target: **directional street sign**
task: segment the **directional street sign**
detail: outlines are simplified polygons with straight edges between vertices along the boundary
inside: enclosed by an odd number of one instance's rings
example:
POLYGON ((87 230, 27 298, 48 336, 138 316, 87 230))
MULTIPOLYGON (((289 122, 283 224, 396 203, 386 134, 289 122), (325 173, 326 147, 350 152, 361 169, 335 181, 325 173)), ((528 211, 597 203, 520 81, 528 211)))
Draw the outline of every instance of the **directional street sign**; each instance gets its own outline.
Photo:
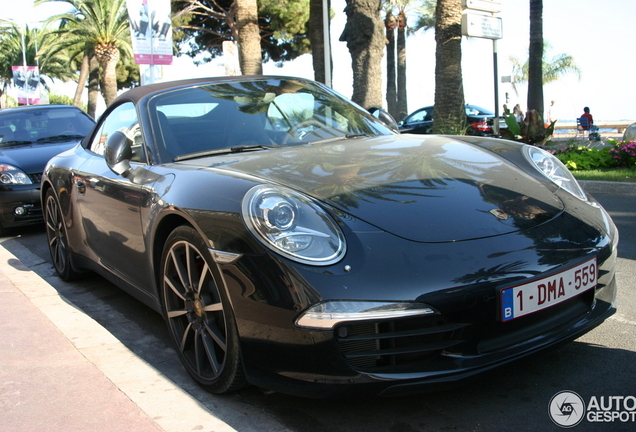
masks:
POLYGON ((465 8, 479 10, 494 13, 500 12, 502 9, 500 0, 462 0, 462 6, 465 8))
POLYGON ((462 16, 462 34, 467 36, 492 39, 501 39, 503 36, 502 20, 500 17, 496 17, 465 11, 462 16))

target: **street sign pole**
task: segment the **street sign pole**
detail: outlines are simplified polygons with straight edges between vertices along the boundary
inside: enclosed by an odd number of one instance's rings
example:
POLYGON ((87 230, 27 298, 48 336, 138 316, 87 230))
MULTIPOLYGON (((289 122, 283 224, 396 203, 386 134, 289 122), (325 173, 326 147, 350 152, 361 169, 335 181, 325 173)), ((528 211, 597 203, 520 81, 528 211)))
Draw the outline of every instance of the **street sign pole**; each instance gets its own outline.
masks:
POLYGON ((494 96, 495 110, 494 108, 495 117, 493 121, 493 130, 495 135, 498 136, 500 131, 499 130, 499 109, 498 86, 498 62, 497 43, 497 39, 493 39, 493 59, 494 81, 494 96))
POLYGON ((498 86, 498 64, 497 39, 501 39, 503 36, 502 19, 494 15, 502 10, 500 0, 462 0, 463 11, 462 20, 462 33, 467 36, 492 39, 493 43, 493 60, 495 117, 493 121, 493 130, 495 135, 499 136, 499 109, 498 86), (489 15, 484 14, 489 13, 489 15))

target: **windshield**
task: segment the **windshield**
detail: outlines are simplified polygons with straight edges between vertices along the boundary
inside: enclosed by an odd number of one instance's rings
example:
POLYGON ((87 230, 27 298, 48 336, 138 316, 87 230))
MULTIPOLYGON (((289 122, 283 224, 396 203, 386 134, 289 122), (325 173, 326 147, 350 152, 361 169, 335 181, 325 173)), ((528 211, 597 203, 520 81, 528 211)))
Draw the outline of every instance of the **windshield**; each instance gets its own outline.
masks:
POLYGON ((91 118, 78 109, 72 107, 66 108, 54 108, 38 107, 38 109, 0 113, 0 146, 5 146, 23 144, 30 144, 35 142, 60 141, 82 138, 89 133, 94 124, 91 118))
POLYGON ((342 137, 350 137, 364 135, 387 135, 393 133, 387 127, 361 108, 326 88, 300 79, 264 79, 245 81, 227 81, 195 87, 178 89, 153 97, 150 103, 150 114, 154 113, 155 135, 159 146, 163 146, 174 159, 182 159, 186 155, 217 153, 221 150, 235 151, 247 148, 258 149, 302 144, 342 137))

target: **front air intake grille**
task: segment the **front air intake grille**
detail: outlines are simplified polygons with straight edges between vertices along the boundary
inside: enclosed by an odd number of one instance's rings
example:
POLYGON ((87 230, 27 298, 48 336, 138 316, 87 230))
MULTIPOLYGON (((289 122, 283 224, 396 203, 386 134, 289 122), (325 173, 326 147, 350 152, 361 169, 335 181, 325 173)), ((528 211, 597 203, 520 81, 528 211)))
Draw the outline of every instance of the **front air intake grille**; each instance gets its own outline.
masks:
POLYGON ((30 178, 33 184, 40 184, 41 182, 42 177, 42 173, 36 173, 34 174, 29 174, 29 178, 30 178))
POLYGON ((438 315, 434 317, 423 317, 374 322, 356 323, 341 326, 336 329, 338 347, 351 367, 362 372, 404 372, 416 369, 428 360, 438 357, 444 349, 465 342, 452 336, 459 330, 469 324, 444 322, 438 315))

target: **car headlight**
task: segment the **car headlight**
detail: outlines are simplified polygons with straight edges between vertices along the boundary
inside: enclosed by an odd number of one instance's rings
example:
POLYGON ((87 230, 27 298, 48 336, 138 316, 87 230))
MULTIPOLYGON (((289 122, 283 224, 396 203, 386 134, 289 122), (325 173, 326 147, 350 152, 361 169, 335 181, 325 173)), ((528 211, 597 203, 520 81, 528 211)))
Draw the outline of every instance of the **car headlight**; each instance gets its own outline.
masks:
POLYGON ((560 160, 545 150, 532 146, 524 146, 524 153, 527 159, 531 161, 534 166, 550 180, 563 189, 582 200, 587 200, 586 195, 576 180, 567 168, 563 164, 560 160))
POLYGON ((287 188, 268 185, 260 185, 252 188, 245 196, 242 203, 242 216, 249 230, 266 245, 282 255, 297 262, 314 265, 330 265, 340 260, 346 252, 346 245, 343 233, 333 219, 315 202, 309 197, 287 188))
POLYGON ((334 328, 338 323, 354 321, 390 319, 421 315, 428 315, 439 313, 431 307, 422 303, 365 301, 330 301, 328 302, 316 304, 300 314, 296 321, 298 327, 326 330, 334 328))
POLYGON ((11 165, 5 164, 0 164, 0 183, 7 185, 28 184, 32 184, 31 179, 23 171, 16 167, 11 165))

